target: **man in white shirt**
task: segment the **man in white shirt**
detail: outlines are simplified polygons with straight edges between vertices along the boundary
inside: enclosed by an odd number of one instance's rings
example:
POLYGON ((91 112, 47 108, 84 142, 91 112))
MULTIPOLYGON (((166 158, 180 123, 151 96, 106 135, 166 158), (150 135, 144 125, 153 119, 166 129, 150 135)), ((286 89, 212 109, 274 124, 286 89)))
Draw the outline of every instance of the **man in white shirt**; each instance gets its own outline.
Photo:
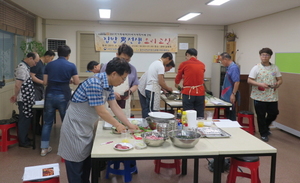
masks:
POLYGON ((171 53, 167 52, 162 55, 161 59, 154 61, 149 67, 148 71, 141 77, 139 87, 138 85, 140 101, 142 109, 142 116, 143 118, 148 117, 148 113, 151 111, 158 111, 160 108, 160 93, 161 89, 172 92, 173 90, 172 88, 167 86, 164 79, 165 67, 168 64, 172 61, 173 57, 171 53))
POLYGON ((262 140, 266 142, 269 140, 268 137, 270 134, 269 127, 276 118, 279 113, 278 106, 278 89, 282 82, 282 76, 277 66, 269 61, 273 53, 270 48, 264 48, 259 51, 261 62, 253 67, 250 72, 248 79, 248 83, 252 85, 251 97, 254 101, 254 105, 257 116, 257 120, 260 134, 262 140))

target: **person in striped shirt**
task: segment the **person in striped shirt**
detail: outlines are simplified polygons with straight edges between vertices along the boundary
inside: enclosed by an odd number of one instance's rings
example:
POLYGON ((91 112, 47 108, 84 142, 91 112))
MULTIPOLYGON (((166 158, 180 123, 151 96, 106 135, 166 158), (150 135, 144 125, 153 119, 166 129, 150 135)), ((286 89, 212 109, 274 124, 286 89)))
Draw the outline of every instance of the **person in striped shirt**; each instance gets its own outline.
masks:
POLYGON ((72 97, 61 128, 60 139, 58 150, 58 155, 65 159, 68 181, 71 183, 89 183, 91 164, 91 152, 93 143, 95 123, 99 120, 99 116, 105 121, 115 126, 118 132, 126 129, 124 124, 130 129, 139 129, 138 126, 131 124, 117 103, 115 97, 113 87, 122 84, 125 80, 127 76, 131 71, 129 64, 125 60, 116 57, 107 64, 106 72, 96 74, 86 80, 78 86, 72 97), (124 125, 117 121, 107 110, 105 106, 106 101, 115 115, 124 125))

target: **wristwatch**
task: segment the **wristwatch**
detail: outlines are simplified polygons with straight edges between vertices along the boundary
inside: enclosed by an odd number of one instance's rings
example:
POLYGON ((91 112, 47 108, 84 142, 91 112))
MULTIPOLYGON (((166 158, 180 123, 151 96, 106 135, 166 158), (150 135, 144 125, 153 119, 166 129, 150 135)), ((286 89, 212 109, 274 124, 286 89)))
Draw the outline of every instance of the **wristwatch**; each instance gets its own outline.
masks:
POLYGON ((231 93, 235 96, 237 94, 233 92, 231 93))

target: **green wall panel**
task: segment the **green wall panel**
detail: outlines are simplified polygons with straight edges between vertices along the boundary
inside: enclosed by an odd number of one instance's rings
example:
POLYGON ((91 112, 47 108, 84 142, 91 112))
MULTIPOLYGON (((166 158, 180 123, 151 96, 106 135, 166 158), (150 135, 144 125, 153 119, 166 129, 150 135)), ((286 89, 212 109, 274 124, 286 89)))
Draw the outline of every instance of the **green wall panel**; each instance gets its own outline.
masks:
POLYGON ((291 73, 295 73, 300 74, 300 53, 275 53, 275 63, 278 67, 281 73, 282 72, 291 73))

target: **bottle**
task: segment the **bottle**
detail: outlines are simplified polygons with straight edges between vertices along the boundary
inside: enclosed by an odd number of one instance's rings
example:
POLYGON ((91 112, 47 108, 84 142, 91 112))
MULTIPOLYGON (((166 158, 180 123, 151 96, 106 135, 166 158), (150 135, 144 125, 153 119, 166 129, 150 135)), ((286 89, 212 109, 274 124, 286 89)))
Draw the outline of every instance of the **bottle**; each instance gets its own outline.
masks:
POLYGON ((181 123, 181 119, 182 115, 180 108, 177 112, 176 119, 178 122, 179 123, 181 123))
POLYGON ((183 126, 187 126, 187 115, 186 111, 183 111, 182 113, 181 122, 183 126))

